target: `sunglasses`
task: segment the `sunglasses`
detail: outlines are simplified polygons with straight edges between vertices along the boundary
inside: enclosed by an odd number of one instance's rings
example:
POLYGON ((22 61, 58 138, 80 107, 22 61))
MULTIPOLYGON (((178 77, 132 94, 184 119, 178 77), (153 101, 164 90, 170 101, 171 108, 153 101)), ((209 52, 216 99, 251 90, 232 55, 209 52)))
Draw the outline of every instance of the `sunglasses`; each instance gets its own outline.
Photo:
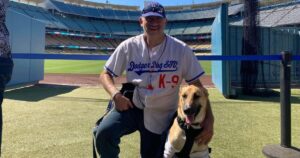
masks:
POLYGON ((163 15, 165 14, 164 8, 163 8, 160 6, 151 6, 153 7, 149 7, 142 10, 142 14, 145 14, 149 12, 154 12, 159 13, 163 15))

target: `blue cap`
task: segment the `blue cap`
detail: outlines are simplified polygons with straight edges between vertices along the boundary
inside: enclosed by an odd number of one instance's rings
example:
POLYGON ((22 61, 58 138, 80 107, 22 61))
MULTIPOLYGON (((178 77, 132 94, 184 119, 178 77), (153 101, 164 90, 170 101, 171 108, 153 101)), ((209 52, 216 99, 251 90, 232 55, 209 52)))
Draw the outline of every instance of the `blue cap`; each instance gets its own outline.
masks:
POLYGON ((140 16, 144 17, 153 16, 158 16, 164 18, 166 18, 165 14, 165 10, 163 6, 157 2, 149 2, 149 4, 148 2, 142 11, 142 15, 140 16))

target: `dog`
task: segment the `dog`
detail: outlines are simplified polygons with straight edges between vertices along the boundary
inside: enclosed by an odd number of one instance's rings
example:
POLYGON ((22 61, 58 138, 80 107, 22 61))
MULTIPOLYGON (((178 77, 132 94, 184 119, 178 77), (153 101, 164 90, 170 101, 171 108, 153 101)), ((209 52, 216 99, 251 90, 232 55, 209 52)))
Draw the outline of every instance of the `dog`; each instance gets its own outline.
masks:
POLYGON ((177 113, 177 117, 174 121, 170 129, 167 142, 165 143, 164 158, 172 158, 176 157, 181 158, 209 158, 208 148, 207 144, 199 144, 194 141, 194 138, 199 135, 202 129, 200 125, 205 118, 207 107, 210 103, 207 92, 202 91, 197 87, 193 85, 189 85, 180 89, 179 96, 178 108, 177 113), (185 144, 188 140, 190 143, 185 144))

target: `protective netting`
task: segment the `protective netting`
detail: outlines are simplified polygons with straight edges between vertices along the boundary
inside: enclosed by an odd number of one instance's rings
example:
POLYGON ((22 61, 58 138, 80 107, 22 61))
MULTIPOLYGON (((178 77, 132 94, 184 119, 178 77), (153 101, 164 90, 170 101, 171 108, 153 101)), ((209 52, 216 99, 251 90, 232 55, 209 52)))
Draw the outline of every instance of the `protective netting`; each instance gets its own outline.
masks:
MULTIPOLYGON (((244 13, 243 30, 242 51, 242 55, 259 55, 260 50, 259 39, 259 31, 258 4, 258 0, 245 0, 244 3, 244 13)), ((254 61, 242 61, 241 64, 240 75, 241 73, 241 82, 242 90, 244 94, 253 94, 253 93, 256 88, 256 86, 259 70, 260 67, 263 71, 263 64, 262 62, 254 61)))

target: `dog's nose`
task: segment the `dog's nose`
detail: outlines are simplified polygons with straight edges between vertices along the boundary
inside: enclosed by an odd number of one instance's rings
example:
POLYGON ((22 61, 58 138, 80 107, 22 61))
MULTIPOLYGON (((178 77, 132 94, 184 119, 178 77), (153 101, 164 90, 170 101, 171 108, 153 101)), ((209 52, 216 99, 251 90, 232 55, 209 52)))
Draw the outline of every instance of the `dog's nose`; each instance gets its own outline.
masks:
POLYGON ((189 106, 184 106, 184 109, 183 110, 186 115, 190 115, 193 114, 193 109, 189 106))

